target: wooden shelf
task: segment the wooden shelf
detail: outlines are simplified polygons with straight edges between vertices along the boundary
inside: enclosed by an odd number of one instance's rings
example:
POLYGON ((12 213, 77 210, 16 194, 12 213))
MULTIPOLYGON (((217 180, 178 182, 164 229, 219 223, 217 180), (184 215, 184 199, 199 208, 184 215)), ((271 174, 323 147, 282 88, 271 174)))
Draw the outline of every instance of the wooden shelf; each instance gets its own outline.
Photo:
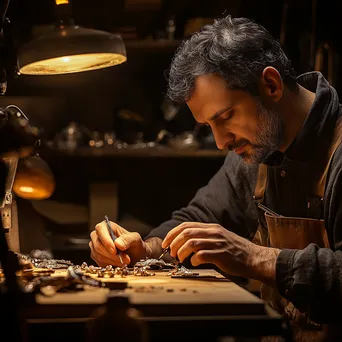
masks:
POLYGON ((58 154, 73 157, 82 157, 95 158, 102 157, 125 158, 225 158, 227 151, 204 149, 193 150, 189 149, 178 149, 161 146, 159 147, 133 148, 116 149, 118 148, 110 147, 95 148, 85 147, 79 148, 75 150, 63 150, 52 147, 48 147, 51 152, 55 152, 58 154))

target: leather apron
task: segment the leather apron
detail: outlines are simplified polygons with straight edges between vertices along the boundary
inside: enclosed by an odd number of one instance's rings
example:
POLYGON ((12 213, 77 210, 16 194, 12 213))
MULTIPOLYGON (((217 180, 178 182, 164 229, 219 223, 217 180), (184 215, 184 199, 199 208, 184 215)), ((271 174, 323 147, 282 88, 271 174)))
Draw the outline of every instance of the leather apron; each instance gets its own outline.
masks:
MULTIPOLYGON (((259 228, 253 241, 261 245, 273 247, 281 249, 303 249, 311 243, 314 243, 321 247, 329 248, 329 242, 323 219, 303 218, 279 216, 273 216, 263 212, 264 217, 259 220, 259 228), (266 227, 261 224, 263 218, 266 223, 266 227)), ((287 319, 291 327, 294 341, 298 341, 302 342, 307 341, 318 341, 322 339, 324 335, 324 327, 310 320, 305 313, 298 311, 293 304, 280 295, 277 289, 261 283, 260 293, 263 300, 264 300, 287 319)), ((333 137, 329 147, 326 153, 326 164, 318 178, 317 183, 313 185, 316 190, 316 196, 321 200, 323 206, 323 201, 327 176, 333 155, 342 140, 342 120, 339 119, 335 127, 333 137)), ((267 182, 267 167, 264 163, 259 166, 258 176, 254 196, 254 200, 259 203, 263 203, 267 182)), ((265 340, 278 340, 275 338, 266 338, 265 340)))

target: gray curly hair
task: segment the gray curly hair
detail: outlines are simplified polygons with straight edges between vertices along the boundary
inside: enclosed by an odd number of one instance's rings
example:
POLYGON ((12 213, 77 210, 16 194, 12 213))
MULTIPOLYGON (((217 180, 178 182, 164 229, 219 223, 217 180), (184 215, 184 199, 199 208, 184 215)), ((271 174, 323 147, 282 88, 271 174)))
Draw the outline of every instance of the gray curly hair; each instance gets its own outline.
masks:
POLYGON ((285 85, 294 91, 297 87, 295 72, 291 65, 291 61, 287 57, 280 45, 264 27, 246 18, 233 18, 229 15, 223 18, 215 20, 213 24, 204 26, 201 30, 188 39, 183 41, 172 60, 170 68, 167 73, 168 83, 167 98, 173 102, 182 103, 191 98, 194 89, 196 77, 208 74, 219 74, 224 78, 229 88, 247 91, 253 95, 258 95, 258 85, 263 70, 268 66, 274 67, 280 74, 285 85))

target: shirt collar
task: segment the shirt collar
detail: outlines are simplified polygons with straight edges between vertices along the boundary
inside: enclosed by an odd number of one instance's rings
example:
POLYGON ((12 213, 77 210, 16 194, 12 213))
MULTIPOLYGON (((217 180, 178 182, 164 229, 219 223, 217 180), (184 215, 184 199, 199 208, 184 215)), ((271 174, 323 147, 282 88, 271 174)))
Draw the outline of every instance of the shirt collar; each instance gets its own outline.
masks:
POLYGON ((299 76, 296 81, 305 88, 315 93, 315 99, 301 129, 294 140, 285 152, 276 151, 269 156, 263 163, 270 166, 278 166, 282 164, 287 160, 309 161, 313 158, 317 158, 317 154, 323 147, 322 142, 330 139, 323 139, 332 134, 337 117, 339 105, 339 99, 336 91, 328 82, 320 72, 309 72, 299 76))

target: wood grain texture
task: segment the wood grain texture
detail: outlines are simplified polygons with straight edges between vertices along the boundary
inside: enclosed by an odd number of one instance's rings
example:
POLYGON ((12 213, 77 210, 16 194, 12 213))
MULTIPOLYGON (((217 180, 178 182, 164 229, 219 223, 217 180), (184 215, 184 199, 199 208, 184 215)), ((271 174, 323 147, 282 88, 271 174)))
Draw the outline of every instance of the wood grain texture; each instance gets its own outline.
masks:
MULTIPOLYGON (((265 315, 265 309, 264 302, 251 293, 225 278, 214 270, 195 270, 200 273, 201 279, 172 278, 165 272, 156 272, 155 276, 142 277, 134 276, 107 278, 102 280, 114 282, 119 281, 127 281, 128 287, 125 291, 129 296, 132 306, 142 311, 145 316, 190 316, 213 315, 265 315)), ((44 315, 56 313, 74 316, 91 314, 92 309, 106 302, 110 289, 86 287, 84 291, 69 293, 59 293, 51 297, 37 296, 37 302, 39 306, 39 311, 44 311, 44 315)), ((63 274, 63 270, 55 272, 56 276, 63 274)))

